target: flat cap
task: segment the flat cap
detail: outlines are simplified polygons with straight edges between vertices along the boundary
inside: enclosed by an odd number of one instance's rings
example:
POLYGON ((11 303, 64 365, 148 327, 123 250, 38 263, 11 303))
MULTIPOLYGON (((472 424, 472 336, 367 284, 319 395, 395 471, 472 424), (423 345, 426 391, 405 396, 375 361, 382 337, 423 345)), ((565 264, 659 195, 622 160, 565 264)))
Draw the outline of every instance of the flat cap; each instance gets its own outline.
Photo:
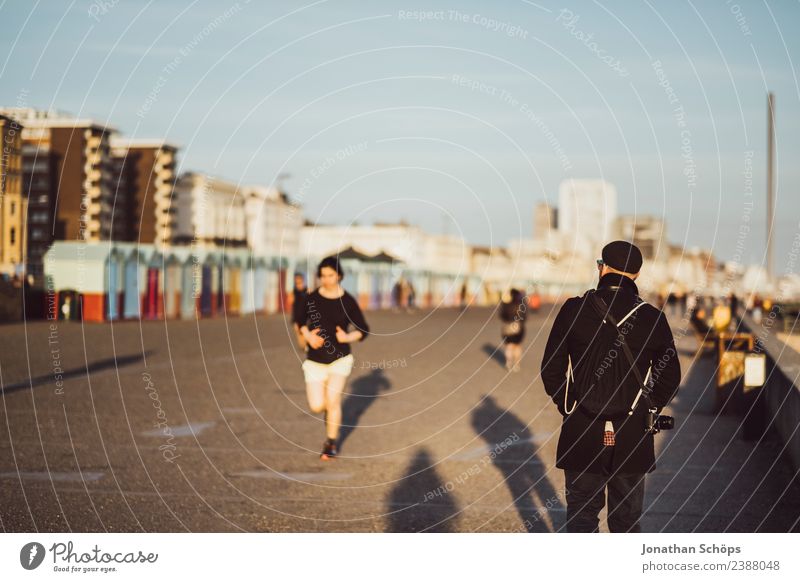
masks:
POLYGON ((640 249, 634 245, 626 241, 619 240, 606 244, 602 251, 602 257, 603 263, 616 270, 627 273, 635 274, 640 271, 643 261, 642 255, 640 249))

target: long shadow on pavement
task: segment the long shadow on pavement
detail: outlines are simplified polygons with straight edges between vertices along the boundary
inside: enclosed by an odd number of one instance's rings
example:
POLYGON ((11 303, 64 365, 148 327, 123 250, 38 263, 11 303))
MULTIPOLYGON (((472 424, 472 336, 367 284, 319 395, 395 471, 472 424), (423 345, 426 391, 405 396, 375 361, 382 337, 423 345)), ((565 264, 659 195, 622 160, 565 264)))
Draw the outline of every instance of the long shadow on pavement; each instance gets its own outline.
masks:
POLYGON ((505 483, 511 494, 523 525, 528 532, 546 532, 551 531, 544 518, 546 514, 550 515, 554 530, 558 531, 565 516, 564 508, 556 491, 546 474, 546 467, 539 458, 528 426, 512 413, 498 406, 492 396, 485 396, 473 410, 472 425, 475 430, 488 444, 494 465, 503 474, 505 483))
MULTIPOLYGON (((148 351, 144 353, 105 359, 89 363, 87 366, 71 369, 61 373, 61 378, 65 380, 78 377, 86 376, 92 373, 110 369, 116 369, 143 361, 145 357, 152 354, 148 351)), ((34 377, 27 381, 15 383, 5 386, 0 390, 0 394, 8 394, 16 391, 34 388, 39 386, 53 384, 55 379, 55 374, 49 374, 41 376, 34 377)))
POLYGON ((381 369, 373 369, 371 374, 357 378, 351 384, 351 388, 342 405, 342 423, 339 442, 341 446, 358 425, 361 417, 380 395, 380 393, 390 389, 391 384, 381 369))
POLYGON ((505 357, 502 344, 496 346, 489 343, 485 343, 482 348, 485 353, 491 358, 498 362, 501 366, 505 367, 505 357))
POLYGON ((388 517, 387 532, 434 532, 445 533, 458 531, 455 524, 459 509, 456 503, 433 467, 433 462, 427 450, 423 448, 417 452, 405 472, 405 476, 398 482, 390 494, 387 511, 392 512, 388 517))

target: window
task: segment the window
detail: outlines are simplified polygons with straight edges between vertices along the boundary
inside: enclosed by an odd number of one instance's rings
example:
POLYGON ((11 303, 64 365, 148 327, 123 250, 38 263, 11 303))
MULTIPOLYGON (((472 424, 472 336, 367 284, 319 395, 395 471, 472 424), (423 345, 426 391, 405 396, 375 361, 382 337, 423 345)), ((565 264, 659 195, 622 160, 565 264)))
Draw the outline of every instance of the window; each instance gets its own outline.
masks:
POLYGON ((16 234, 16 229, 13 227, 11 227, 10 232, 10 244, 13 245, 15 244, 16 234))

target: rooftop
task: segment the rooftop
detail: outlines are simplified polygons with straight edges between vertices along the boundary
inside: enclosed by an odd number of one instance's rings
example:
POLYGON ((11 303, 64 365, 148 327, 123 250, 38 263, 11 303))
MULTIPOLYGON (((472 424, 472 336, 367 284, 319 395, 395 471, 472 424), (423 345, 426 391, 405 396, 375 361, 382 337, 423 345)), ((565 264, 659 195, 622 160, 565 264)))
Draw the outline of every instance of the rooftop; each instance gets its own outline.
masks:
POLYGON ((77 118, 66 113, 55 110, 40 110, 31 108, 11 107, 0 108, 0 113, 15 119, 28 128, 40 128, 89 127, 112 132, 116 131, 116 128, 87 118, 77 118))
POLYGON ((179 149, 177 145, 170 143, 163 139, 153 138, 154 139, 144 138, 124 138, 115 135, 111 139, 111 147, 119 149, 135 149, 139 148, 144 149, 164 149, 177 150, 179 149))

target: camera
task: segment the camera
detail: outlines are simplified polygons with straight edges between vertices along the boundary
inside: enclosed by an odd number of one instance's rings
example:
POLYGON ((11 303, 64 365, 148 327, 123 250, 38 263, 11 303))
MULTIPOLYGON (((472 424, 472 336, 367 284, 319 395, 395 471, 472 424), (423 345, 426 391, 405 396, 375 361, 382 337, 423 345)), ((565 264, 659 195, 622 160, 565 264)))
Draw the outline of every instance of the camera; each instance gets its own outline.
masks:
POLYGON ((646 423, 645 434, 656 434, 662 430, 670 430, 674 428, 674 417, 663 415, 659 415, 656 408, 649 408, 646 417, 646 423))

